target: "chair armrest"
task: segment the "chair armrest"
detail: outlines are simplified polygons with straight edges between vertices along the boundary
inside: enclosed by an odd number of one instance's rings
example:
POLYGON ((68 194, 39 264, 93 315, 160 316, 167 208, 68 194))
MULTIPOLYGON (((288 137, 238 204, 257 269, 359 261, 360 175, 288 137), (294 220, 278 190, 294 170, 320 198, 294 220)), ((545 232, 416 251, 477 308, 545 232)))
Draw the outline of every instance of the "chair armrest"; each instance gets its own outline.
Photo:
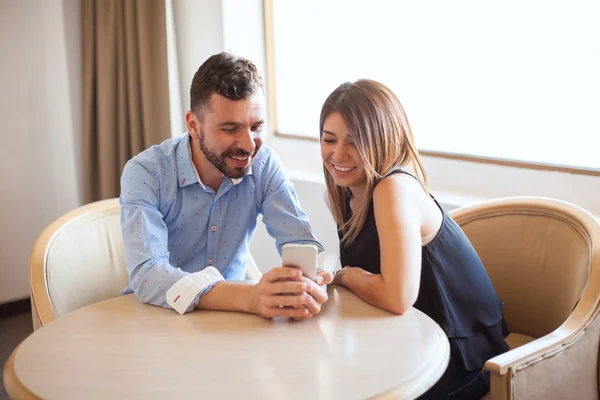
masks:
POLYGON ((549 334, 524 345, 497 356, 487 361, 485 367, 488 371, 498 374, 506 374, 509 368, 517 368, 526 364, 534 363, 544 358, 550 357, 560 352, 574 344, 585 332, 588 327, 595 323, 598 323, 600 312, 600 299, 596 293, 589 293, 588 291, 592 285, 589 284, 584 295, 581 300, 567 320, 559 327, 549 334))
POLYGON ((522 363, 511 365, 504 375, 491 372, 491 398, 495 400, 506 399, 562 399, 570 398, 577 399, 598 399, 599 395, 598 378, 598 357, 600 330, 600 319, 596 319, 593 325, 584 330, 576 338, 565 343, 557 350, 544 353, 536 359, 525 357, 522 363))
POLYGON ((598 371, 600 324, 600 307, 581 302, 564 324, 549 334, 491 359, 486 362, 485 367, 491 374, 491 399, 538 398, 598 398, 598 371))
POLYGON ((559 327, 557 330, 543 337, 492 358, 485 363, 485 368, 492 373, 502 375, 506 374, 510 368, 515 369, 530 364, 535 363, 559 353, 574 343, 584 332, 583 330, 572 335, 566 336, 559 327))

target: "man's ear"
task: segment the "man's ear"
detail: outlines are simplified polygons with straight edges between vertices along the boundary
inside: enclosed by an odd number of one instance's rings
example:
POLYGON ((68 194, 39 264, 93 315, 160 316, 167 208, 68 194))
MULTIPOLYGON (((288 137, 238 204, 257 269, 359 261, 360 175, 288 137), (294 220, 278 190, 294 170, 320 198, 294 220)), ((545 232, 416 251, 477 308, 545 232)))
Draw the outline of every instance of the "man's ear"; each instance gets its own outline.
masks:
POLYGON ((187 128, 192 138, 197 139, 200 137, 200 132, 202 129, 202 122, 193 111, 190 110, 186 112, 185 117, 187 128))

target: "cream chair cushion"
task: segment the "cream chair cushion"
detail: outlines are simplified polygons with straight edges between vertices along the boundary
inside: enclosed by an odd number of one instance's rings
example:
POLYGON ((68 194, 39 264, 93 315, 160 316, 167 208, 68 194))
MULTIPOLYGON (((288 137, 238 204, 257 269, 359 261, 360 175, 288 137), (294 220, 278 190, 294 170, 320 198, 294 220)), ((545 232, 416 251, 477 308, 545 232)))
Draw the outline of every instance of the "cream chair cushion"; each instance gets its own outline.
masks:
POLYGON ((511 331, 523 335, 538 338, 551 332, 562 324, 572 312, 582 294, 589 277, 590 267, 590 251, 585 236, 566 220, 549 212, 522 211, 508 209, 477 217, 460 224, 481 258, 500 298, 505 304, 504 314, 511 331))
POLYGON ((505 339, 506 343, 509 345, 510 349, 513 349, 528 343, 534 341, 536 338, 529 336, 516 333, 510 333, 505 339))
POLYGON ((62 315, 86 305, 116 296, 128 285, 128 277, 124 262, 123 242, 121 234, 119 208, 87 215, 72 221, 58 232, 48 248, 47 261, 47 279, 48 291, 56 317, 62 315))

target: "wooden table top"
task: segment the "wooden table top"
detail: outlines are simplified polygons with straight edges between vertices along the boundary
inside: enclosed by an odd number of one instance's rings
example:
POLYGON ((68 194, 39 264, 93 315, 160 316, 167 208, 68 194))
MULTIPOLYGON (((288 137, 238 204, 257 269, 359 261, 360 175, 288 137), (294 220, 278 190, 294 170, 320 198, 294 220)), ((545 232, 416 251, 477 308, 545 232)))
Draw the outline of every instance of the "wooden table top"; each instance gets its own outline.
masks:
POLYGON ((415 398, 431 387, 443 374, 449 361, 449 343, 443 331, 434 321, 414 308, 400 317, 372 307, 344 288, 331 285, 329 289, 330 298, 319 315, 304 321, 281 319, 270 320, 249 314, 229 312, 198 311, 182 316, 170 310, 140 303, 133 295, 121 296, 90 305, 58 318, 35 332, 18 347, 13 355, 15 380, 34 395, 46 399, 174 399, 195 398, 270 399, 314 399, 415 398))

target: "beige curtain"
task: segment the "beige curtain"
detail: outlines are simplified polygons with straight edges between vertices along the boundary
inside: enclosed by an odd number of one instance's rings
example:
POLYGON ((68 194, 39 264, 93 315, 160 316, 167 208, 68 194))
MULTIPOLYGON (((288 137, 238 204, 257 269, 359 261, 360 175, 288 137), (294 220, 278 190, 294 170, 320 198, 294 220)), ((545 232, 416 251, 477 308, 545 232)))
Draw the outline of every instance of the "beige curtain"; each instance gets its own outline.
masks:
POLYGON ((83 153, 84 201, 88 202, 120 196, 120 176, 125 163, 132 157, 151 145, 159 143, 170 136, 165 5, 165 0, 81 0, 82 20, 83 92, 83 153))

